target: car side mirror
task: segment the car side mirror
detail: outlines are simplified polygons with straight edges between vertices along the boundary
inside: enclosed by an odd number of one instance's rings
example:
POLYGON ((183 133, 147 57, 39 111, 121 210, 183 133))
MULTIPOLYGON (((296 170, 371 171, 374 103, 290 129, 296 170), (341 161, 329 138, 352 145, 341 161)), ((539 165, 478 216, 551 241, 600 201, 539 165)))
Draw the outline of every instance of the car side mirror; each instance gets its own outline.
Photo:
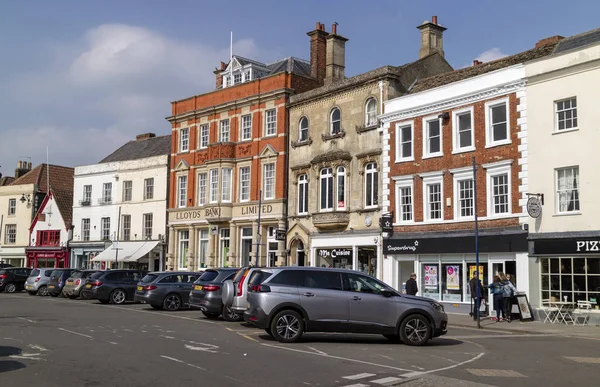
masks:
POLYGON ((390 290, 385 289, 381 291, 382 296, 387 297, 392 297, 396 294, 394 292, 390 290))

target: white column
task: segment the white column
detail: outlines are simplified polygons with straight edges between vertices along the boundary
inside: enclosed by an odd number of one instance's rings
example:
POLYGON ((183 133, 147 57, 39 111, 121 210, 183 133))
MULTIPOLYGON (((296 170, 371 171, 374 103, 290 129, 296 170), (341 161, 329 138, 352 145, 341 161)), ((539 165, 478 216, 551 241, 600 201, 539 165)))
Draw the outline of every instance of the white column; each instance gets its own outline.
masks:
POLYGON ((169 241, 168 245, 167 264, 167 270, 169 269, 173 269, 175 268, 175 264, 174 260, 175 258, 176 244, 176 232, 175 228, 172 226, 170 227, 169 228, 169 241))
POLYGON ((358 248, 356 245, 352 245, 352 267, 354 271, 358 270, 358 248))

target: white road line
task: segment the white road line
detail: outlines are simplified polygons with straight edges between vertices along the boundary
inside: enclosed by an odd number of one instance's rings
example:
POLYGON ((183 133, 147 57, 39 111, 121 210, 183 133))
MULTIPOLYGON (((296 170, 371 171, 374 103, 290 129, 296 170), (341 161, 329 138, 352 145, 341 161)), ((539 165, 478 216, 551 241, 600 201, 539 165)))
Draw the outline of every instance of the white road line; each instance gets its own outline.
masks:
POLYGON ((109 342, 110 344, 117 345, 118 343, 110 341, 109 342))
POLYGON ((19 319, 32 323, 36 323, 37 322, 26 318, 20 317, 16 317, 19 319))
POLYGON ((347 376, 343 376, 342 378, 350 380, 355 380, 376 376, 376 374, 366 373, 361 373, 359 374, 347 376))
POLYGON ((446 367, 432 370, 424 371, 416 371, 401 375, 400 376, 404 378, 409 378, 442 371, 455 368, 475 361, 479 359, 485 355, 484 351, 473 358, 460 363, 455 364, 451 366, 446 367))
POLYGON ((306 346, 307 348, 312 350, 317 353, 324 355, 327 355, 327 353, 317 349, 313 347, 307 346, 306 346))
POLYGON ((207 371, 206 369, 189 363, 183 361, 178 359, 163 355, 161 355, 161 357, 172 361, 186 365, 194 368, 199 369, 203 371, 207 371))
POLYGON ((397 382, 403 380, 403 379, 395 377, 388 377, 384 378, 375 380, 371 380, 370 382, 382 385, 385 385, 393 382, 397 382))
POLYGON ((92 338, 94 337, 80 333, 73 331, 62 328, 57 328, 60 330, 73 334, 85 337, 90 339, 94 339, 92 338))
POLYGON ((47 351, 49 350, 39 345, 33 344, 35 345, 29 344, 27 346, 33 349, 34 349, 44 352, 42 351, 47 351))
POLYGON ((369 386, 365 384, 360 384, 360 383, 359 384, 355 384, 343 386, 340 387, 369 387, 369 386))
POLYGON ((335 359, 342 360, 379 367, 384 368, 392 369, 398 371, 412 371, 410 370, 392 366, 375 363, 354 359, 343 357, 331 355, 312 352, 291 348, 283 347, 281 346, 262 343, 261 345, 274 348, 286 350, 303 353, 316 356, 320 356, 335 359))
MULTIPOLYGON (((218 353, 218 351, 215 351, 210 348, 204 347, 198 347, 187 344, 184 345, 186 349, 194 351, 203 351, 213 353, 218 353)), ((214 347, 213 345, 212 347, 214 347)))

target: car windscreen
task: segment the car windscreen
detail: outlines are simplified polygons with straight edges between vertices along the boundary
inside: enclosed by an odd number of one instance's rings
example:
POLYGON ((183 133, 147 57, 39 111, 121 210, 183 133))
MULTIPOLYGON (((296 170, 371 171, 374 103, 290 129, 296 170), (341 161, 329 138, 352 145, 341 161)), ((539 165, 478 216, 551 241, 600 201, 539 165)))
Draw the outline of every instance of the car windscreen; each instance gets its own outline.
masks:
POLYGON ((94 280, 99 278, 105 273, 100 271, 101 272, 97 272, 91 275, 89 278, 94 280))
POLYGON ((54 270, 51 275, 51 277, 60 277, 63 272, 62 270, 54 270))
POLYGON ((39 269, 35 269, 30 273, 30 277, 36 277, 40 274, 40 270, 39 269))
POLYGON ((199 281, 206 282, 210 282, 214 280, 218 275, 219 274, 218 271, 214 270, 208 270, 204 272, 198 280, 199 281))
POLYGON ((159 275, 152 274, 148 274, 142 278, 141 281, 143 283, 150 283, 154 281, 155 281, 158 276, 159 275))
POLYGON ((84 272, 82 271, 75 271, 71 273, 71 278, 77 279, 84 278, 84 272))
POLYGON ((249 287, 262 284, 264 281, 272 275, 272 273, 267 272, 259 270, 252 272, 248 284, 249 287))

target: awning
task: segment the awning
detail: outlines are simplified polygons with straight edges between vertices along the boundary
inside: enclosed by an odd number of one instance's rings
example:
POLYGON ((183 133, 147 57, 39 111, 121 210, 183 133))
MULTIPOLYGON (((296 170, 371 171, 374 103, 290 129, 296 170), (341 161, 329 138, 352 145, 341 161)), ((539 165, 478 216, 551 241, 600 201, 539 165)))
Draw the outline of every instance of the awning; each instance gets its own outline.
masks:
POLYGON ((143 257, 156 247, 159 241, 130 241, 126 242, 116 242, 92 259, 93 262, 108 261, 114 262, 116 257, 118 262, 133 262, 138 260, 143 257))

